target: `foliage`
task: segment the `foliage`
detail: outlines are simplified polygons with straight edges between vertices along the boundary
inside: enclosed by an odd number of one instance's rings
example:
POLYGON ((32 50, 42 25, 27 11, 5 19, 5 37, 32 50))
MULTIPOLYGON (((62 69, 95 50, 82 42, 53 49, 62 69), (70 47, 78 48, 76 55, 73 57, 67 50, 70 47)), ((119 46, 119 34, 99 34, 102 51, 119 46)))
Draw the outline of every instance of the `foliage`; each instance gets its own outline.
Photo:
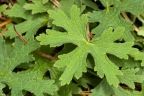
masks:
POLYGON ((143 68, 144 64, 144 34, 143 30, 144 16, 144 0, 57 0, 17 0, 13 6, 12 2, 8 4, 1 4, 0 9, 1 14, 0 25, 1 29, 0 42, 0 89, 1 89, 0 96, 25 96, 29 94, 32 96, 78 96, 76 95, 84 96, 88 95, 93 96, 143 96, 144 92, 143 86, 144 76, 143 77, 144 72, 143 68))

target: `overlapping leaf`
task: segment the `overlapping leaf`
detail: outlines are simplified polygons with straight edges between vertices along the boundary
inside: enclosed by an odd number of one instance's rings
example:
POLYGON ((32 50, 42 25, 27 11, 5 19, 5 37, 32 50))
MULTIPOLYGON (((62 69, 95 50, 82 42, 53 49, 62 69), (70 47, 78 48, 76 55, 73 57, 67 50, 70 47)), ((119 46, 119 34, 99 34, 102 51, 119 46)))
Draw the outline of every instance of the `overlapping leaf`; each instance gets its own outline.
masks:
MULTIPOLYGON (((0 13, 6 10, 7 6, 8 5, 1 5, 0 8, 0 13)), ((0 14, 0 16, 1 16, 1 15, 0 14)))
POLYGON ((0 83, 0 87, 1 93, 0 91, 0 96, 6 96, 2 91, 2 90, 6 85, 2 83, 0 83))
POLYGON ((27 15, 30 13, 26 12, 27 11, 23 9, 25 8, 21 8, 23 7, 18 4, 16 4, 10 9, 12 10, 6 10, 4 13, 9 16, 12 17, 16 17, 20 18, 27 19, 27 15))
POLYGON ((22 41, 15 36, 17 36, 13 28, 12 23, 5 26, 9 29, 5 32, 4 36, 12 38, 16 37, 16 39, 12 39, 12 42, 7 41, 5 45, 4 38, 0 37, 0 58, 0 96, 5 96, 2 91, 7 85, 11 91, 11 96, 20 96, 27 95, 21 91, 28 91, 32 93, 37 96, 43 96, 46 94, 57 96, 71 96, 80 92, 81 88, 77 86, 78 83, 80 87, 88 88, 89 84, 95 87, 92 91, 91 96, 142 96, 143 87, 141 92, 134 91, 135 87, 135 83, 143 83, 143 75, 144 58, 143 51, 136 50, 136 48, 131 48, 134 44, 134 39, 130 31, 133 31, 132 22, 127 21, 122 17, 121 12, 128 12, 128 14, 133 14, 134 16, 138 16, 142 13, 144 13, 144 1, 142 0, 93 0, 96 2, 92 2, 87 0, 58 0, 62 7, 55 7, 53 3, 48 0, 32 0, 30 3, 26 0, 17 0, 13 7, 9 5, 10 9, 6 10, 6 5, 0 7, 0 12, 7 11, 3 12, 15 23, 16 30, 21 34, 26 33, 24 37, 29 43, 24 45, 22 41), (33 38, 35 34, 39 34, 41 27, 46 26, 47 23, 51 23, 51 19, 53 19, 53 25, 48 25, 52 29, 47 29, 46 34, 42 34, 36 38, 38 39, 42 45, 46 45, 45 47, 41 46, 40 50, 46 53, 50 54, 53 49, 58 46, 64 45, 63 50, 54 56, 58 56, 59 60, 50 62, 50 61, 40 57, 30 55, 32 51, 36 50, 39 46, 38 44, 33 38), (19 65, 22 63, 22 65, 28 64, 32 64, 34 66, 24 71, 18 72, 16 73, 12 71, 19 65), (89 40, 89 36, 86 30, 86 26, 88 22, 93 22, 89 29, 94 28, 91 32, 95 34, 91 40, 89 40), (129 86, 125 88, 132 88, 131 91, 125 89, 119 85, 121 83, 129 86), (48 77, 44 76, 47 71, 50 73, 48 77), (96 10, 91 13, 88 13, 88 17, 85 13, 93 11, 91 10, 96 10), (91 57, 90 61, 94 62, 88 62, 89 56, 91 57), (77 83, 71 82, 73 78, 77 83), (92 73, 94 76, 89 75, 89 72, 92 73), (93 24, 98 24, 95 28, 93 24), (13 46, 10 45, 15 40, 13 46), (54 48, 49 48, 48 44, 49 45, 54 48), (87 72, 88 69, 88 73, 83 74, 83 72, 87 72), (123 40, 122 43, 118 41, 123 40), (72 6, 75 4, 77 6, 72 6), (89 69, 93 71, 90 72, 89 69), (49 76, 51 80, 48 79, 49 76), (61 82, 58 80, 59 78, 61 82))
POLYGON ((42 78, 44 74, 44 71, 45 65, 43 67, 43 65, 35 67, 36 68, 32 71, 27 73, 16 73, 12 72, 15 68, 17 66, 22 63, 27 63, 34 60, 34 57, 29 53, 35 50, 39 47, 39 44, 32 38, 27 41, 29 41, 28 44, 24 45, 20 39, 16 38, 16 40, 13 46, 14 46, 14 48, 12 52, 8 54, 7 55, 6 49, 4 44, 5 44, 3 39, 1 35, 0 38, 0 62, 0 82, 6 84, 11 88, 12 92, 11 96, 23 96, 22 94, 22 90, 24 90, 29 91, 33 93, 37 96, 44 96, 43 93, 53 94, 53 92, 57 90, 57 88, 54 84, 53 86, 54 80, 43 80, 42 78), (43 74, 39 74, 37 73, 41 73, 42 72, 43 74))
POLYGON ((62 86, 60 90, 58 91, 59 95, 60 96, 73 96, 72 93, 75 94, 77 94, 81 92, 81 90, 78 86, 77 84, 71 83, 68 85, 62 86))
POLYGON ((136 75, 134 74, 140 70, 138 69, 129 69, 125 70, 121 70, 123 71, 123 76, 118 76, 119 79, 121 83, 123 83, 127 85, 131 88, 134 89, 135 87, 134 82, 137 82, 142 83, 143 81, 143 77, 140 75, 136 75))
POLYGON ((129 31, 133 30, 134 29, 131 25, 132 23, 125 20, 120 16, 120 13, 119 8, 112 9, 112 7, 107 13, 107 10, 99 11, 94 11, 93 13, 89 13, 89 18, 90 16, 89 21, 92 22, 98 22, 100 23, 97 27, 92 30, 92 33, 96 33, 96 36, 99 37, 102 33, 103 31, 109 27, 117 28, 118 27, 125 27, 124 36, 125 40, 128 40, 129 41, 134 39, 130 33, 129 31))
POLYGON ((33 3, 32 4, 28 4, 28 3, 24 5, 24 8, 27 10, 32 10, 32 14, 40 13, 47 12, 48 8, 49 10, 51 5, 52 8, 52 4, 48 4, 47 1, 48 3, 48 0, 34 0, 32 1, 33 3), (47 3, 46 5, 45 3, 46 3, 47 3))
POLYGON ((141 66, 144 66, 144 57, 143 59, 144 53, 137 50, 136 51, 132 51, 130 55, 136 60, 138 60, 142 61, 141 64, 141 66))
POLYGON ((125 0, 121 1, 117 0, 101 0, 101 2, 103 5, 103 6, 107 8, 111 6, 112 4, 114 8, 119 7, 122 13, 123 12, 129 12, 135 15, 139 15, 144 12, 143 7, 144 9, 144 1, 140 0, 136 0, 134 1, 130 0, 126 0, 125 2, 125 0), (136 5, 137 4, 139 5, 136 5), (138 10, 140 11, 137 11, 138 10))
POLYGON ((125 40, 132 41, 130 40, 134 40, 133 36, 130 34, 130 30, 131 31, 135 29, 131 26, 132 22, 127 22, 129 21, 124 20, 120 14, 122 12, 131 12, 132 14, 139 15, 140 13, 144 13, 143 9, 144 7, 144 1, 140 0, 135 1, 129 0, 124 1, 112 0, 102 0, 103 5, 106 7, 106 10, 96 11, 92 12, 94 13, 89 14, 89 21, 92 22, 97 22, 101 23, 97 27, 92 30, 93 33, 96 33, 96 36, 100 36, 100 35, 103 31, 104 30, 111 26, 115 28, 118 27, 125 27, 126 31, 125 29, 124 36, 125 40), (112 5, 113 5, 113 7, 109 7, 112 5), (135 5, 136 4, 138 5, 135 5), (133 10, 134 9, 136 10, 133 10))
POLYGON ((136 91, 135 91, 132 93, 131 93, 127 90, 124 89, 119 86, 118 87, 118 88, 113 87, 115 86, 110 86, 106 80, 107 79, 103 79, 101 82, 96 88, 92 90, 92 94, 89 96, 111 96, 109 95, 116 96, 141 96, 141 93, 136 91))
MULTIPOLYGON (((9 17, 21 18, 24 19, 24 22, 20 22, 19 20, 19 22, 16 26, 16 30, 21 34, 27 32, 27 37, 29 37, 33 36, 37 32, 39 28, 47 24, 48 20, 48 15, 44 13, 42 14, 30 15, 32 14, 28 11, 27 11, 21 6, 17 4, 16 4, 10 9, 12 10, 9 10, 5 11, 5 14, 10 16, 9 17)), ((6 27, 8 27, 8 29, 4 35, 7 37, 8 36, 10 36, 10 38, 13 38, 17 36, 15 33, 14 29, 12 25, 6 27)))
POLYGON ((128 58, 127 54, 129 54, 130 50, 134 50, 131 48, 133 44, 132 42, 118 43, 114 43, 116 40, 121 38, 123 34, 124 29, 122 28, 118 28, 113 32, 113 28, 110 28, 103 33, 99 38, 93 38, 89 43, 88 41, 86 32, 87 16, 88 15, 82 14, 84 15, 80 15, 80 11, 76 6, 72 6, 69 18, 64 12, 60 10, 54 11, 49 11, 50 17, 54 19, 53 24, 64 28, 67 32, 61 32, 53 30, 47 30, 47 34, 42 34, 36 38, 40 41, 41 45, 45 45, 50 44, 50 46, 54 47, 55 46, 59 46, 65 43, 72 43, 78 46, 76 49, 71 52, 67 54, 64 54, 59 56, 60 61, 59 59, 55 64, 55 66, 59 68, 63 67, 67 67, 66 68, 64 72, 60 78, 62 85, 66 84, 67 83, 69 84, 73 77, 79 78, 82 76, 82 72, 86 72, 86 66, 87 68, 86 60, 87 54, 90 53, 93 57, 95 62, 95 66, 94 69, 98 74, 101 78, 105 75, 110 85, 118 86, 119 82, 118 78, 115 76, 124 74, 119 70, 117 66, 111 62, 107 56, 107 53, 112 54, 120 58, 124 58, 126 59, 128 58))

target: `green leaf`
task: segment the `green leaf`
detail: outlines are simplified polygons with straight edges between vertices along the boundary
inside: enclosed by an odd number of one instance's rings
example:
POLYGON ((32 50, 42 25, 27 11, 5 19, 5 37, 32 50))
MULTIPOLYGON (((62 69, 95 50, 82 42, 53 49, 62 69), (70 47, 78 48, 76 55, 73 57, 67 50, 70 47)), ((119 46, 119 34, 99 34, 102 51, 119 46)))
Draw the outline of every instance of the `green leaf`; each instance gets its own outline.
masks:
POLYGON ((138 16, 139 15, 142 13, 144 13, 144 9, 143 11, 144 5, 144 1, 140 0, 134 0, 136 1, 132 0, 134 1, 130 0, 123 1, 123 0, 122 1, 118 0, 101 0, 101 2, 107 9, 108 11, 111 5, 113 5, 115 9, 116 8, 120 8, 121 12, 129 12, 133 14, 138 16), (139 5, 136 5, 137 4, 139 5))
MULTIPOLYGON (((143 28, 144 0, 71 0, 15 0, 14 5, 10 1, 8 5, 9 6, 1 4, 0 9, 1 15, 0 20, 2 28, 0 30, 3 35, 0 35, 0 96, 22 96, 31 94, 37 96, 68 96, 88 94, 91 96, 143 96, 144 67, 144 51, 143 28), (141 30, 136 33, 133 25, 137 26, 141 30), (25 45, 19 37, 23 38, 28 42, 25 45), (122 13, 125 13, 130 19, 129 21, 124 17, 122 13), (59 59, 56 60, 49 60, 51 56, 59 59), (56 2, 60 3, 60 7, 56 7, 56 2), (6 19, 13 21, 7 24, 6 19), (16 33, 14 30, 13 26, 14 24, 17 31, 16 33), (84 93, 91 88, 92 88, 89 93, 84 93), (35 38, 40 41, 40 45, 35 39, 35 38), (41 53, 34 51, 38 49, 41 53), (17 35, 17 32, 22 35, 21 36, 17 35), (6 25, 3 26, 4 22, 6 25)), ((8 0, 2 0, 0 3, 8 2, 8 0)))
POLYGON ((80 16, 80 11, 76 6, 72 6, 69 18, 64 12, 60 10, 54 11, 49 11, 50 17, 54 19, 53 24, 54 24, 60 27, 62 27, 68 32, 61 32, 53 30, 47 30, 47 34, 41 34, 41 35, 37 37, 37 40, 41 41, 40 43, 41 45, 45 45, 50 44, 51 47, 59 46, 65 43, 72 43, 78 46, 79 47, 75 48, 71 53, 65 54, 59 56, 60 61, 59 59, 55 64, 55 66, 59 68, 63 67, 67 67, 66 68, 63 74, 61 75, 60 80, 62 80, 61 85, 69 84, 73 77, 79 78, 82 76, 82 72, 87 72, 86 68, 87 66, 86 62, 86 58, 89 52, 93 57, 95 62, 95 66, 94 69, 101 78, 105 77, 103 76, 105 75, 109 84, 111 85, 118 86, 119 82, 117 75, 122 75, 122 73, 115 64, 110 61, 106 54, 108 54, 106 53, 112 54, 120 58, 128 59, 128 55, 132 49, 133 44, 132 42, 116 43, 114 42, 117 40, 121 38, 122 38, 123 34, 124 28, 116 28, 114 32, 112 28, 107 29, 109 30, 104 31, 102 35, 98 38, 94 38, 89 42, 87 37, 86 30, 87 19, 87 15, 84 14, 80 16), (112 70, 114 71, 109 71, 112 70))
POLYGON ((28 4, 30 3, 25 4, 24 7, 26 10, 32 10, 32 14, 40 13, 47 12, 51 5, 51 4, 46 3, 48 4, 43 4, 49 1, 48 0, 46 1, 42 0, 44 1, 38 0, 33 0, 33 4, 28 4))
POLYGON ((95 6, 97 5, 93 2, 89 0, 81 0, 83 4, 87 5, 89 7, 95 9, 93 10, 98 10, 98 6, 95 6))
POLYGON ((44 80, 36 79, 39 78, 38 76, 37 78, 34 76, 37 74, 32 73, 29 73, 25 74, 17 74, 10 78, 13 80, 11 82, 7 82, 11 84, 9 85, 12 89, 12 96, 17 96, 15 95, 19 96, 23 96, 22 94, 22 90, 24 90, 29 91, 33 93, 37 96, 44 96, 43 93, 45 93, 53 95, 53 92, 57 91, 57 87, 54 85, 53 86, 54 80, 44 80), (35 86, 40 86, 38 87, 35 86))
MULTIPOLYGON (((42 27, 47 24, 48 20, 48 14, 46 13, 31 15, 32 14, 28 11, 27 11, 21 6, 17 4, 16 4, 10 9, 12 10, 9 10, 5 11, 5 14, 10 15, 8 16, 13 17, 22 18, 26 20, 22 22, 17 22, 19 23, 15 26, 17 31, 21 34, 27 32, 26 36, 30 38, 32 36, 35 34, 36 34, 36 33, 40 27, 42 27)), ((17 36, 17 35, 14 30, 13 26, 10 24, 8 24, 7 27, 8 30, 6 31, 4 35, 7 37, 13 38, 17 36)))
POLYGON ((128 60, 121 59, 117 57, 113 56, 109 56, 110 60, 118 66, 122 68, 123 69, 128 69, 135 68, 139 68, 140 66, 140 62, 139 61, 135 61, 132 57, 129 57, 128 60))
POLYGON ((123 76, 118 76, 119 79, 121 83, 123 83, 129 86, 130 88, 134 89, 135 87, 134 82, 142 83, 143 81, 143 76, 139 75, 137 75, 135 74, 139 71, 138 67, 137 69, 132 69, 122 70, 123 74, 123 76))
POLYGON ((86 72, 86 61, 85 61, 87 53, 86 55, 85 50, 82 46, 81 48, 78 48, 71 52, 71 53, 59 56, 60 60, 55 63, 55 66, 59 68, 66 66, 67 66, 67 67, 62 75, 61 74, 60 80, 62 80, 61 84, 64 85, 67 83, 69 84, 72 79, 73 75, 78 79, 79 78, 82 76, 82 72, 86 72), (78 54, 82 55, 82 57, 80 56, 76 58, 75 56, 78 56, 78 54), (67 58, 68 57, 70 58, 67 58))
POLYGON ((137 34, 141 36, 144 36, 144 26, 138 28, 141 30, 137 33, 137 34))
POLYGON ((141 66, 144 66, 144 57, 143 59, 144 53, 137 50, 130 52, 130 56, 134 58, 134 60, 140 60, 141 62, 141 66))
MULTIPOLYGON (((61 7, 59 9, 63 10, 66 14, 69 14, 70 12, 70 10, 73 5, 75 0, 62 0, 60 1, 61 7), (66 5, 69 4, 69 6, 66 5)), ((49 12, 48 11, 48 13, 49 13, 49 12)))
POLYGON ((126 31, 125 29, 124 36, 124 38, 127 42, 127 40, 130 41, 134 40, 134 39, 131 34, 130 31, 134 30, 134 29, 131 25, 132 22, 129 22, 123 19, 123 17, 121 17, 120 12, 131 12, 132 14, 139 15, 140 13, 144 13, 143 9, 144 7, 144 1, 140 0, 136 1, 126 0, 127 1, 106 0, 108 1, 102 0, 103 5, 106 7, 106 10, 96 11, 92 12, 94 13, 89 13, 89 18, 90 16, 89 21, 92 22, 98 22, 100 23, 97 27, 92 30, 92 33, 96 34, 96 36, 100 36, 102 34, 103 30, 104 30, 111 26, 112 27, 116 28, 117 27, 125 27, 126 31), (137 3, 139 3, 137 7, 134 5, 137 3), (113 7, 109 7, 112 5, 113 5, 113 7))
MULTIPOLYGON (((7 7, 7 5, 3 4, 5 5, 1 5, 0 8, 0 13, 5 11, 7 7)), ((0 14, 0 16, 1 16, 1 15, 0 14)))
POLYGON ((144 13, 144 9, 143 11, 144 5, 144 1, 142 0, 127 0, 125 1, 121 1, 121 4, 120 5, 122 9, 122 11, 129 12, 133 14, 138 16, 139 15, 142 13, 144 13))
MULTIPOLYGON (((30 14, 26 16, 29 18, 25 21, 16 25, 15 26, 17 31, 21 34, 27 32, 26 36, 29 37, 33 36, 35 33, 36 35, 36 33, 40 27, 44 26, 48 21, 48 17, 47 14, 38 14, 31 16, 30 14)), ((4 35, 7 37, 13 38, 17 36, 17 35, 14 30, 13 26, 8 26, 7 25, 8 29, 4 35)))
POLYGON ((22 6, 28 1, 26 0, 17 0, 17 3, 21 6, 22 6))
POLYGON ((42 3, 45 4, 50 0, 42 0, 42 3))
POLYGON ((81 90, 78 86, 77 84, 71 83, 68 85, 62 86, 58 92, 59 94, 59 96, 73 96, 72 93, 75 94, 77 94, 81 92, 81 90))
POLYGON ((15 43, 13 44, 14 48, 12 52, 8 55, 6 51, 5 44, 3 39, 1 35, 0 38, 0 62, 1 60, 0 67, 0 82, 4 82, 6 84, 11 88, 12 92, 11 91, 11 96, 23 96, 22 94, 22 90, 26 90, 33 93, 37 96, 44 96, 43 93, 47 93, 52 95, 55 90, 56 92, 57 88, 54 84, 53 86, 54 80, 44 80, 42 79, 45 72, 44 68, 46 68, 45 63, 39 62, 39 65, 36 66, 32 69, 28 69, 32 71, 28 71, 28 70, 25 72, 17 72, 19 73, 12 72, 16 66, 22 63, 27 63, 34 60, 34 57, 29 53, 35 50, 39 47, 39 44, 32 38, 30 38, 28 44, 24 45, 20 39, 18 38, 15 39, 15 43), (40 87, 35 87, 38 86, 40 87))
POLYGON ((109 95, 116 96, 131 96, 130 92, 121 88, 119 85, 118 88, 113 87, 115 86, 110 86, 106 80, 107 79, 103 79, 99 85, 97 87, 92 90, 92 94, 89 95, 92 96, 111 96, 109 95))
POLYGON ((143 96, 144 92, 143 76, 144 74, 144 50, 143 28, 144 0, 15 0, 14 4, 5 0, 0 0, 1 5, 0 10, 1 14, 0 21, 2 27, 0 30, 3 35, 0 35, 0 96, 22 96, 30 94, 36 96, 73 96, 89 94, 91 96, 143 96), (136 33, 133 25, 137 26, 140 31, 136 33), (28 42, 25 45, 19 37, 23 38, 28 42), (57 60, 50 60, 49 55, 59 59, 57 60), (124 17, 122 13, 125 13, 130 19, 129 21, 124 17), (60 7, 56 7, 56 2, 60 3, 60 7), (14 30, 13 26, 14 24, 17 31, 16 33, 14 30), (7 19, 13 21, 7 24, 7 19), (35 39, 35 38, 40 41, 40 45, 35 39), (17 35, 17 32, 22 35, 21 36, 17 35), (90 93, 88 88, 95 88, 90 90, 90 93), (36 51, 34 50, 39 50, 41 54, 36 51), (6 5, 2 4, 6 2, 6 5))
POLYGON ((28 12, 25 11, 27 10, 23 10, 25 9, 21 6, 17 4, 16 4, 10 9, 12 10, 7 10, 3 13, 11 17, 17 17, 25 19, 27 18, 28 12))
POLYGON ((1 83, 0 82, 0 87, 1 93, 0 91, 0 96, 6 96, 2 91, 2 90, 5 86, 5 84, 1 83))
POLYGON ((120 13, 120 8, 113 8, 113 9, 111 8, 107 13, 107 10, 97 11, 93 11, 93 13, 90 13, 88 14, 90 18, 89 17, 89 22, 96 22, 100 23, 99 25, 92 30, 92 34, 93 32, 96 36, 97 37, 98 37, 102 34, 104 30, 110 27, 116 28, 119 27, 123 27, 125 28, 124 33, 124 38, 126 41, 130 41, 134 40, 134 39, 130 32, 128 32, 135 29, 131 26, 132 23, 125 20, 120 16, 119 17, 120 13))
POLYGON ((137 91, 133 91, 132 93, 131 91, 132 95, 130 96, 143 96, 142 92, 137 91))
POLYGON ((90 70, 87 71, 89 72, 85 74, 84 73, 82 77, 75 81, 77 82, 77 83, 85 88, 88 88, 89 86, 90 85, 94 87, 98 85, 101 81, 101 79, 97 77, 98 78, 93 78, 93 74, 94 76, 97 74, 94 74, 94 71, 92 75, 90 70))

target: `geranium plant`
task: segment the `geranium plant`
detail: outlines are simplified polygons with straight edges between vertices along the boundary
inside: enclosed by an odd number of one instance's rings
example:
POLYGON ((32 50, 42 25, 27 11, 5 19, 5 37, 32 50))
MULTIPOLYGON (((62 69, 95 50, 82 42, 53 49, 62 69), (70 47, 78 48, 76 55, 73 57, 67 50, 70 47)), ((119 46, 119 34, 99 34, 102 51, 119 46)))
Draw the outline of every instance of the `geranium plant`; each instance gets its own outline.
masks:
POLYGON ((10 0, 1 4, 0 9, 1 14, 0 21, 0 28, 1 33, 0 38, 0 88, 1 89, 0 96, 143 96, 144 67, 144 29, 143 25, 144 21, 144 0, 10 0))

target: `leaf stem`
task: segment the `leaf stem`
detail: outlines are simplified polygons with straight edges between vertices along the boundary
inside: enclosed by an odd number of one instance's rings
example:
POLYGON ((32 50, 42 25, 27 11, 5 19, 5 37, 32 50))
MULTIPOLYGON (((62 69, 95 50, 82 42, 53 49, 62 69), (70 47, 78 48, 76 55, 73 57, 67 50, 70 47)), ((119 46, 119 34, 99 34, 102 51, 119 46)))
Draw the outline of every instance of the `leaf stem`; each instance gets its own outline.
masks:
POLYGON ((72 93, 72 94, 85 96, 89 96, 90 94, 90 92, 83 92, 83 91, 79 93, 72 93))
POLYGON ((9 0, 9 1, 13 7, 14 3, 13 0, 9 0))
POLYGON ((44 53, 38 50, 35 51, 35 52, 40 55, 49 59, 54 60, 58 60, 58 58, 53 57, 50 55, 44 53))
POLYGON ((6 21, 0 24, 0 28, 6 25, 7 24, 12 22, 13 21, 9 19, 9 20, 6 21))
POLYGON ((6 21, 7 19, 4 17, 0 17, 0 20, 6 21))
POLYGON ((95 76, 100 78, 98 75, 93 72, 89 70, 87 70, 87 71, 95 76))
POLYGON ((57 0, 52 0, 53 3, 58 7, 62 6, 61 5, 57 0))
POLYGON ((27 41, 22 37, 20 33, 17 32, 15 26, 13 26, 14 30, 20 39, 26 44, 27 44, 27 41))
MULTIPOLYGON (((52 57, 53 56, 40 52, 42 51, 36 50, 35 52, 40 55, 49 59, 54 60, 58 60, 58 58, 52 57)), ((20 39, 26 44, 27 44, 27 42, 16 30, 15 26, 13 26, 14 28, 14 30, 20 39)))
POLYGON ((93 36, 89 30, 89 25, 88 22, 86 26, 86 30, 88 41, 88 43, 91 39, 92 37, 93 39, 93 36))

